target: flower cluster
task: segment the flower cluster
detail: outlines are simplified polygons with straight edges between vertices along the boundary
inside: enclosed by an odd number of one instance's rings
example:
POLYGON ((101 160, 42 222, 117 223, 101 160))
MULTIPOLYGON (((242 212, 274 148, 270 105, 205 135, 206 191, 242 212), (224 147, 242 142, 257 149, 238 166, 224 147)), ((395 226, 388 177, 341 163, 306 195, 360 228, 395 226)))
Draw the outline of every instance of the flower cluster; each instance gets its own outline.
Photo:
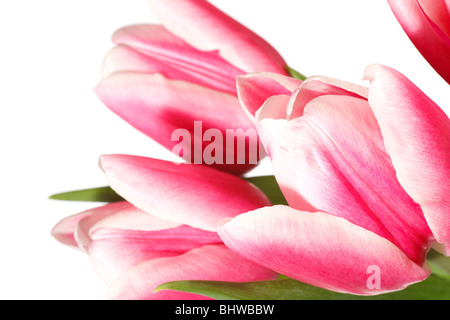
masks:
MULTIPOLYGON (((154 291, 161 284, 181 280, 199 280, 245 282, 277 279, 281 275, 331 291, 356 295, 376 295, 402 290, 431 276, 426 257, 432 246, 444 255, 450 255, 450 121, 438 105, 402 74, 386 65, 369 65, 364 72, 367 87, 321 76, 303 78, 290 73, 281 55, 266 41, 204 0, 147 0, 162 25, 136 25, 121 29, 113 35, 114 48, 107 54, 103 67, 103 78, 96 88, 97 96, 117 115, 180 157, 180 163, 120 154, 100 156, 100 166, 120 200, 63 219, 52 229, 53 236, 62 243, 82 250, 88 254, 94 268, 109 287, 106 298, 119 299, 209 299, 203 295, 172 290, 154 291), (266 155, 270 159, 276 181, 288 205, 270 201, 271 196, 243 177, 266 155), (376 271, 380 277, 371 283, 368 273, 376 271)), ((396 16, 413 42, 439 74, 449 83, 450 15, 449 2, 444 0, 388 0, 396 16)))

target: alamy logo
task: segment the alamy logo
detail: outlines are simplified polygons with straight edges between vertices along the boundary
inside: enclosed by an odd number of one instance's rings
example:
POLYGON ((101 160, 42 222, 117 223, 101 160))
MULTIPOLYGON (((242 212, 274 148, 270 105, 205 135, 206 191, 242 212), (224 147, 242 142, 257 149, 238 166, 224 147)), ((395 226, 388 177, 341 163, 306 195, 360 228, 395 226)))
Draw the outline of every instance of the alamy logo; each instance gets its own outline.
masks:
POLYGON ((210 165, 215 164, 257 164, 259 159, 263 157, 265 151, 259 142, 257 131, 252 128, 246 130, 240 129, 226 129, 225 134, 220 129, 209 128, 203 132, 203 126, 202 121, 194 121, 194 128, 193 132, 186 129, 180 128, 173 131, 171 137, 171 141, 178 142, 172 149, 173 153, 195 164, 206 164, 210 165))

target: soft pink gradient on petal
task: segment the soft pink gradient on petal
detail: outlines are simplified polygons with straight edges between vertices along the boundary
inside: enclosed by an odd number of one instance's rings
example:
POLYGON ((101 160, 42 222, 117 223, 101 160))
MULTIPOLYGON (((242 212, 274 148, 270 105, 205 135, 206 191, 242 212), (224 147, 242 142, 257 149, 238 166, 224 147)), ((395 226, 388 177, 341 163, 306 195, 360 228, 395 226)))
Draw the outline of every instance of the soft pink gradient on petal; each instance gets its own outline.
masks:
MULTIPOLYGON (((236 175, 242 175, 254 168, 265 155, 260 145, 252 120, 248 118, 240 106, 236 94, 236 77, 250 71, 273 72, 275 77, 288 74, 285 69, 286 64, 277 51, 264 40, 208 2, 203 0, 169 1, 148 0, 150 6, 163 25, 143 24, 123 27, 113 34, 112 39, 116 46, 106 55, 103 66, 101 83, 95 88, 95 92, 103 103, 124 120, 175 154, 192 163, 208 165, 236 175), (232 137, 225 139, 216 138, 218 133, 224 138, 228 131, 245 139, 243 149, 231 143, 232 137), (205 159, 203 152, 211 154, 214 147, 215 155, 205 159), (202 127, 196 131, 198 122, 202 127)), ((285 77, 286 81, 295 81, 290 77, 285 77)))
POLYGON ((109 285, 124 272, 130 268, 142 262, 162 257, 167 257, 179 255, 206 244, 223 244, 216 233, 196 229, 186 226, 180 226, 175 228, 153 231, 101 228, 92 232, 92 242, 89 248, 89 253, 92 264, 94 268, 103 280, 109 285))
MULTIPOLYGON (((254 131, 254 124, 243 112, 236 96, 185 81, 168 79, 159 74, 152 74, 120 72, 105 78, 95 89, 98 96, 108 107, 131 125, 168 149, 172 150, 181 144, 184 150, 192 151, 181 155, 191 163, 197 163, 195 156, 196 149, 202 152, 200 159, 202 163, 206 160, 202 155, 204 150, 211 142, 202 140, 203 134, 209 129, 219 130, 223 137, 226 137, 226 130, 254 131), (183 137, 173 137, 174 132, 178 131, 183 130, 189 133, 190 140, 183 137), (201 128, 196 131, 195 122, 201 122, 201 128)), ((238 153, 237 144, 229 145, 224 138, 222 150, 223 158, 222 164, 218 162, 211 165, 234 174, 242 174, 255 167, 256 163, 250 161, 250 149, 245 150, 246 154, 238 157, 246 157, 243 165, 236 161, 227 164, 226 155, 234 154, 236 158, 238 153)), ((248 144, 258 146, 259 141, 256 133, 247 135, 248 144)))
POLYGON ((302 117, 289 121, 280 136, 281 144, 272 157, 275 176, 290 206, 305 211, 303 197, 317 210, 340 216, 389 240, 400 247, 415 263, 422 264, 432 236, 419 205, 414 202, 397 181, 394 170, 383 144, 383 140, 378 125, 367 101, 355 97, 326 95, 314 99, 307 106, 302 117))
POLYGON ((91 242, 91 233, 100 228, 115 228, 132 230, 151 231, 161 230, 180 226, 180 224, 161 220, 156 218, 125 201, 121 202, 113 203, 91 210, 91 214, 80 221, 79 221, 74 234, 79 245, 87 252, 91 242))
POLYGON ((424 1, 426 0, 412 0, 408 1, 402 0, 388 0, 394 14, 410 39, 424 57, 437 72, 450 84, 450 65, 447 58, 450 57, 450 43, 449 22, 448 1, 444 4, 447 8, 443 10, 444 6, 441 0, 424 1))
POLYGON ((97 219, 93 221, 89 221, 90 217, 82 221, 82 223, 87 223, 86 227, 89 227, 89 236, 98 229, 104 228, 113 229, 119 229, 141 231, 158 231, 176 228, 181 226, 181 224, 162 220, 155 217, 146 212, 139 209, 129 203, 124 202, 128 204, 113 214, 105 216, 100 219, 97 219))
POLYGON ((369 100, 381 129, 387 150, 392 160, 399 181, 403 187, 422 208, 428 223, 437 241, 448 246, 450 245, 450 200, 448 195, 450 188, 450 121, 447 115, 429 98, 405 77, 393 69, 378 65, 372 65, 366 69, 366 79, 371 81, 369 100))
POLYGON ((446 35, 450 37, 450 9, 446 3, 446 0, 417 0, 425 13, 440 29, 446 33, 446 35))
POLYGON ((212 73, 203 72, 203 70, 196 72, 188 68, 183 68, 175 64, 158 59, 138 51, 134 48, 124 45, 118 45, 109 51, 104 60, 102 71, 102 77, 105 78, 110 75, 117 72, 129 72, 153 74, 158 73, 169 79, 182 80, 204 86, 213 89, 229 93, 235 95, 236 93, 235 78, 227 76, 227 77, 221 75, 217 76, 212 73))
POLYGON ((286 95, 274 95, 267 99, 255 114, 256 124, 260 138, 265 149, 267 155, 271 160, 273 151, 280 147, 281 139, 280 134, 287 121, 287 116, 286 111, 290 101, 290 96, 286 95))
POLYGON ((205 0, 187 0, 183 1, 175 0, 146 0, 152 11, 167 29, 176 35, 184 39, 190 44, 200 50, 208 51, 219 50, 220 55, 226 60, 246 72, 273 72, 287 75, 285 69, 286 63, 277 51, 263 39, 250 30, 233 19, 205 0))
POLYGON ((368 93, 368 88, 340 80, 321 76, 312 76, 304 81, 276 74, 268 73, 250 73, 252 74, 242 75, 237 77, 237 87, 238 97, 241 104, 251 117, 255 117, 256 111, 259 110, 266 100, 270 97, 276 95, 291 95, 292 100, 285 110, 288 119, 293 119, 302 115, 305 107, 308 102, 317 97, 324 94, 333 95, 343 95, 367 99, 368 93))
POLYGON ((293 98, 289 119, 293 119, 302 116, 306 105, 313 99, 322 95, 342 95, 360 98, 363 99, 367 99, 368 93, 368 88, 360 86, 336 79, 319 76, 312 76, 304 81, 293 98))
POLYGON ((162 73, 165 68, 169 69, 169 71, 174 71, 174 69, 162 64, 158 61, 147 56, 126 45, 117 45, 108 52, 105 57, 103 63, 101 73, 102 79, 116 72, 131 72, 154 73, 162 73))
POLYGON ((206 280, 219 281, 242 282, 274 279, 277 277, 276 273, 265 268, 254 264, 246 260, 241 258, 223 245, 208 245, 192 250, 180 256, 156 259, 144 262, 137 265, 121 275, 111 286, 105 297, 107 299, 133 300, 138 299, 142 300, 146 299, 151 300, 202 300, 211 298, 199 295, 170 290, 162 290, 154 293, 155 288, 160 285, 169 281, 186 280, 206 280))
POLYGON ((403 289, 411 284, 424 280, 431 273, 413 262, 396 246, 387 240, 344 219, 321 212, 302 212, 286 206, 274 206, 243 214, 232 219, 227 219, 221 222, 218 230, 219 234, 226 245, 235 252, 250 260, 294 279, 330 290, 346 293, 362 295, 375 295, 403 289), (371 275, 368 271, 370 266, 377 266, 380 271, 380 289, 370 289, 366 283, 371 275))
POLYGON ((370 295, 400 290, 413 283, 424 280, 430 273, 426 264, 426 254, 436 239, 449 249, 449 208, 443 190, 450 190, 449 120, 443 111, 399 73, 381 66, 372 66, 366 70, 366 79, 373 81, 368 88, 325 77, 310 77, 289 95, 281 91, 269 81, 256 81, 249 76, 261 89, 252 91, 247 80, 242 85, 241 103, 253 115, 261 138, 271 160, 276 179, 290 207, 267 207, 220 221, 218 232, 222 239, 232 250, 257 263, 299 280, 336 291, 370 295), (369 279, 366 269, 355 272, 360 262, 366 263, 368 257, 377 261, 374 265, 381 268, 383 283, 388 285, 377 291, 369 291, 364 279, 369 279), (332 270, 343 270, 337 277, 327 270, 328 264, 332 270))
POLYGON ((112 188, 135 206, 163 220, 185 224, 209 231, 215 231, 217 223, 222 218, 235 216, 244 212, 271 204, 263 192, 250 183, 236 176, 222 172, 206 166, 189 164, 177 164, 172 162, 142 157, 127 155, 106 155, 101 157, 100 164, 105 173, 112 188))
POLYGON ((83 251, 86 251, 90 243, 88 232, 90 225, 107 216, 112 215, 130 206, 127 202, 121 202, 111 203, 109 204, 86 210, 82 212, 65 218, 55 225, 52 230, 52 235, 55 239, 64 244, 70 246, 75 247, 83 251), (79 227, 83 224, 88 227, 79 227))
POLYGON ((239 100, 243 108, 247 111, 250 116, 254 116, 256 112, 270 96, 277 95, 289 95, 301 85, 302 81, 289 77, 282 76, 277 74, 263 73, 253 73, 251 74, 244 75, 237 77, 237 87, 239 100))
POLYGON ((116 71, 130 71, 131 66, 138 67, 137 71, 152 72, 158 72, 171 79, 185 80, 211 88, 231 93, 236 94, 235 77, 245 72, 230 64, 219 56, 217 52, 206 52, 197 50, 159 25, 134 25, 120 29, 113 35, 113 42, 120 47, 127 47, 134 52, 128 52, 128 56, 122 52, 110 52, 105 59, 103 70, 104 76, 116 71))
POLYGON ((100 229, 93 233, 94 238, 89 249, 89 255, 92 267, 106 284, 109 285, 120 276, 120 274, 137 264, 149 260, 164 257, 176 256, 184 252, 181 250, 165 250, 155 251, 148 247, 142 236, 135 236, 136 231, 131 231, 108 229, 100 229))
POLYGON ((91 210, 87 210, 87 211, 73 215, 67 217, 58 222, 51 230, 51 235, 59 242, 65 245, 78 249, 84 250, 78 246, 78 243, 74 236, 75 231, 79 222, 80 221, 91 214, 91 210))

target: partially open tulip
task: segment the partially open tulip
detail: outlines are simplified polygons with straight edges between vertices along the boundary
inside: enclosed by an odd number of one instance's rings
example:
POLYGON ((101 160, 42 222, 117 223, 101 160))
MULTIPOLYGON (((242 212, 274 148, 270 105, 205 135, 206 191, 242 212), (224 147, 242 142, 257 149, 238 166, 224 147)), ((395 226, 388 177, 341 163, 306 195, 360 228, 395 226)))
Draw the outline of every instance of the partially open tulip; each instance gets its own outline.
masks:
POLYGON ((417 48, 434 69, 450 84, 450 4, 450 0, 388 0, 392 10, 398 20, 406 33, 417 48))
POLYGON ((225 217, 232 216, 270 204, 266 196, 257 188, 244 180, 202 165, 175 164, 171 162, 140 157, 121 155, 102 156, 100 163, 114 189, 128 200, 109 204, 74 215, 62 220, 53 229, 53 236, 62 243, 82 250, 89 254, 93 267, 110 288, 104 298, 111 299, 208 299, 200 295, 169 290, 165 290, 154 293, 155 287, 166 282, 180 280, 216 280, 236 282, 266 280, 276 277, 275 273, 238 256, 227 248, 218 236, 216 231, 217 221, 225 217))
POLYGON ((253 74, 240 77, 238 81, 240 99, 245 108, 255 117, 261 138, 271 159, 275 175, 289 205, 263 208, 222 221, 218 233, 227 246, 244 257, 295 279, 334 291, 363 295, 371 295, 400 290, 429 276, 430 271, 426 263, 426 255, 431 245, 437 245, 443 253, 450 254, 450 201, 448 194, 450 187, 450 121, 447 115, 417 87, 397 71, 384 66, 373 65, 366 68, 365 79, 371 81, 368 88, 324 77, 311 77, 295 88, 291 79, 269 74, 253 74))
POLYGON ((255 167, 264 152, 253 151, 259 147, 257 135, 253 124, 241 109, 236 94, 236 76, 250 72, 262 71, 286 74, 284 60, 273 47, 260 37, 222 12, 205 0, 148 0, 148 4, 163 25, 138 25, 122 28, 114 34, 113 41, 116 45, 105 58, 103 69, 103 79, 95 90, 100 99, 113 111, 133 126, 190 163, 211 165, 219 169, 236 174, 242 174, 255 167), (243 150, 237 145, 241 142, 246 145, 243 150), (215 154, 213 161, 207 157, 215 154), (233 134, 240 137, 229 137, 233 134))

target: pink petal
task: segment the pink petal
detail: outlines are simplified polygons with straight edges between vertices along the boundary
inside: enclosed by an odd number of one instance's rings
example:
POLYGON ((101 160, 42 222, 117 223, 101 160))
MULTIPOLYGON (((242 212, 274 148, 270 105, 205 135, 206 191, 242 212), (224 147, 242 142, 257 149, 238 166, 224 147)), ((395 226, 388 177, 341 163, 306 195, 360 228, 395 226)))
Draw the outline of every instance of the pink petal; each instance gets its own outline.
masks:
POLYGON ((448 116, 430 99, 404 76, 394 70, 382 66, 374 65, 367 68, 365 78, 371 81, 369 96, 369 101, 380 126, 386 148, 391 158, 399 181, 403 187, 416 202, 420 204, 430 227, 437 241, 450 247, 450 201, 448 192, 450 188, 450 122, 448 116))
POLYGON ((129 230, 154 231, 178 227, 179 225, 172 222, 169 222, 158 219, 126 202, 120 202, 116 203, 113 203, 91 210, 90 215, 79 222, 75 231, 75 237, 79 245, 87 252, 91 243, 91 233, 100 228, 113 228, 129 230))
POLYGON ((107 299, 136 299, 166 300, 170 299, 175 300, 185 300, 210 299, 200 295, 169 290, 164 290, 153 293, 157 286, 170 281, 185 280, 205 280, 239 282, 254 281, 274 279, 276 275, 274 272, 254 264, 241 258, 229 250, 223 245, 208 245, 190 251, 180 256, 156 259, 144 262, 132 268, 120 276, 111 286, 105 297, 107 299))
POLYGON ((237 77, 237 83, 238 97, 242 106, 252 116, 254 116, 256 112, 264 103, 268 98, 274 95, 289 95, 301 85, 302 81, 289 77, 282 76, 277 74, 263 73, 254 73, 237 77))
MULTIPOLYGON (((424 260, 432 236, 419 205, 413 201, 398 182, 394 170, 383 144, 383 140, 377 122, 367 102, 363 99, 347 96, 329 96, 314 98, 307 106, 302 117, 289 121, 279 132, 278 148, 272 151, 272 160, 275 176, 290 206, 300 210, 312 210, 305 206, 305 201, 318 210, 342 217, 389 240, 402 249, 410 259, 421 265, 424 260)), ((261 126, 266 126, 263 119, 261 126)))
MULTIPOLYGON (((446 0, 417 0, 425 13, 430 19, 434 23, 444 32, 450 37, 450 8, 448 4, 446 4, 446 0)), ((448 0, 447 3, 450 3, 448 0)))
POLYGON ((131 47, 124 45, 118 45, 110 50, 103 61, 102 72, 102 79, 116 72, 133 72, 131 71, 146 73, 161 73, 165 66, 164 66, 156 60, 148 57, 144 54, 137 51, 131 47))
POLYGON ((124 70, 130 71, 131 66, 138 67, 137 71, 154 72, 162 73, 166 78, 190 81, 204 86, 236 94, 236 76, 245 73, 220 57, 217 52, 209 52, 199 51, 169 32, 164 27, 156 25, 136 25, 120 29, 113 35, 113 41, 121 47, 127 47, 134 51, 127 54, 120 52, 113 52, 108 55, 104 65, 104 75, 113 72, 124 70))
POLYGON ((258 111, 255 113, 256 123, 259 135, 268 157, 272 159, 273 152, 279 148, 282 140, 280 134, 287 122, 286 118, 287 116, 286 111, 290 101, 290 96, 286 95, 274 95, 267 99, 258 111))
POLYGON ((176 79, 187 79, 193 73, 187 73, 177 69, 169 64, 161 62, 160 60, 153 58, 127 45, 120 44, 109 51, 104 60, 102 68, 102 77, 104 78, 116 72, 128 72, 151 73, 159 73, 163 75, 167 78, 176 79))
POLYGON ((89 231, 89 236, 98 229, 106 228, 111 229, 133 230, 140 231, 160 231, 180 227, 181 225, 176 223, 159 219, 135 207, 128 202, 127 205, 113 213, 103 217, 100 219, 95 219, 91 220, 92 216, 83 220, 80 224, 84 224, 84 227, 89 231))
POLYGON ((64 244, 86 251, 90 241, 89 236, 85 237, 80 230, 80 225, 86 224, 85 220, 90 221, 97 221, 103 217, 113 214, 130 205, 125 202, 117 202, 95 208, 89 209, 77 214, 64 218, 57 224, 53 228, 51 233, 58 241, 64 244), (80 232, 81 234, 81 240, 80 237, 80 232))
POLYGON ((178 164, 171 162, 148 158, 125 155, 109 155, 101 157, 100 164, 105 173, 112 188, 121 195, 139 208, 162 220, 171 221, 210 231, 216 231, 217 221, 225 217, 230 217, 267 205, 271 204, 265 195, 253 185, 240 178, 214 169, 207 166, 190 164, 178 164))
POLYGON ((148 0, 147 2, 151 9, 169 31, 182 38, 190 44, 200 50, 208 51, 219 50, 220 55, 226 60, 246 72, 254 72, 258 71, 267 72, 273 72, 287 75, 285 69, 286 63, 277 51, 263 39, 221 11, 205 0, 188 0, 184 1, 172 0, 148 0))
POLYGON ((405 254, 389 241, 344 219, 321 212, 301 212, 286 206, 274 206, 253 211, 221 222, 218 232, 225 244, 233 251, 254 262, 300 281, 334 291, 362 295, 374 295, 403 289, 409 285, 425 279, 430 273, 411 261, 405 254), (371 274, 372 266, 379 271, 380 288, 374 288, 368 285, 371 274))
POLYGON ((241 103, 251 116, 256 117, 256 124, 259 134, 268 156, 272 159, 272 149, 276 149, 280 147, 281 138, 277 135, 282 132, 287 123, 286 121, 273 121, 276 120, 293 119, 303 115, 304 109, 311 100, 322 95, 341 95, 355 97, 366 100, 368 93, 368 88, 363 87, 339 80, 325 77, 313 76, 302 82, 294 79, 278 75, 266 74, 251 74, 238 77, 238 96, 241 103), (285 94, 291 93, 290 97, 285 94))
POLYGON ((124 272, 130 268, 140 263, 145 261, 162 257, 168 257, 182 254, 190 250, 206 244, 222 244, 216 233, 191 228, 187 226, 180 226, 175 228, 155 231, 132 230, 101 228, 93 231, 91 235, 93 240, 89 250, 90 257, 94 268, 104 281, 109 284, 116 279, 124 272))
MULTIPOLYGON (((437 17, 433 9, 431 18, 427 14, 430 10, 429 4, 424 1, 413 0, 409 1, 399 0, 388 0, 393 12, 408 36, 424 57, 437 72, 450 84, 450 64, 447 62, 450 55, 450 38, 448 26, 448 21, 444 26, 441 18, 433 22, 432 18, 437 17), (421 6, 422 2, 425 6, 421 6)), ((441 12, 439 16, 444 16, 446 12, 441 12)), ((442 0, 433 0, 433 2, 442 2, 442 0)), ((448 16, 448 4, 446 1, 447 11, 448 16)))
POLYGON ((80 221, 91 214, 89 211, 86 211, 81 213, 69 216, 63 219, 56 224, 53 228, 51 232, 52 235, 56 240, 65 245, 73 247, 77 249, 80 249, 76 240, 74 236, 74 233, 79 222, 80 221))
POLYGON ((255 167, 258 159, 252 161, 251 146, 259 146, 258 138, 252 122, 242 110, 236 97, 232 95, 203 87, 192 83, 178 80, 170 80, 158 74, 124 73, 115 73, 103 80, 96 88, 96 93, 105 104, 113 111, 136 128, 170 150, 180 145, 187 151, 182 154, 185 159, 194 163, 200 163, 204 162, 203 152, 211 142, 205 140, 204 133, 210 129, 218 131, 225 138, 227 134, 227 129, 233 132, 241 131, 247 133, 248 144, 244 155, 238 154, 237 143, 228 144, 223 137, 222 149, 218 146, 216 151, 222 155, 218 161, 214 161, 212 165, 225 171, 241 174, 255 167), (229 155, 243 157, 242 163, 235 161, 231 162, 226 160, 229 155), (173 137, 174 132, 181 132, 189 137, 173 137), (200 154, 198 162, 196 154, 199 150, 200 154))
POLYGON ((368 88, 367 88, 343 81, 331 78, 319 76, 313 76, 305 80, 300 87, 293 98, 289 120, 303 115, 303 112, 308 102, 322 95, 342 95, 360 98, 363 99, 367 99, 368 93, 368 88))

